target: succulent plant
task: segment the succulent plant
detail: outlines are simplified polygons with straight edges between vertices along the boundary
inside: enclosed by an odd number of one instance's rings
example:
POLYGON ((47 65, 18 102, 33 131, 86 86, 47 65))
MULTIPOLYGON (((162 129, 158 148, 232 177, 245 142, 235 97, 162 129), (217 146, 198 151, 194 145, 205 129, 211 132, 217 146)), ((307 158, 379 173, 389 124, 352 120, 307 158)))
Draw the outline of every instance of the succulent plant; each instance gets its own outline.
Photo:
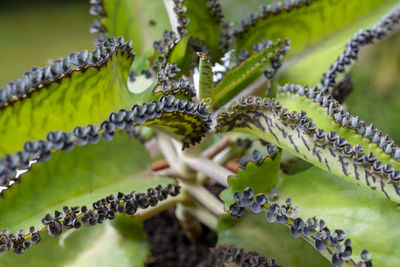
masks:
MULTIPOLYGON (((0 89, 1 156, 0 173, 1 196, 0 203, 0 224, 4 229, 0 234, 0 266, 37 266, 39 261, 51 265, 95 265, 144 266, 150 257, 150 249, 143 227, 147 219, 172 207, 176 207, 176 215, 188 235, 195 235, 200 223, 218 235, 216 246, 209 253, 209 266, 358 266, 399 266, 400 259, 396 250, 400 234, 396 229, 400 216, 400 149, 388 135, 349 111, 344 101, 350 93, 357 94, 357 88, 351 85, 350 71, 364 46, 376 43, 395 31, 400 21, 400 4, 395 0, 292 0, 263 4, 243 19, 237 18, 238 26, 224 18, 225 7, 217 0, 90 0, 90 13, 96 17, 90 31, 96 35, 94 50, 75 52, 48 65, 27 71, 21 78, 6 84, 0 89), (210 189, 225 188, 219 195, 210 189)), ((226 6, 234 6, 239 2, 227 1, 226 6)), ((177 262, 175 266, 187 266, 185 262, 177 262)))

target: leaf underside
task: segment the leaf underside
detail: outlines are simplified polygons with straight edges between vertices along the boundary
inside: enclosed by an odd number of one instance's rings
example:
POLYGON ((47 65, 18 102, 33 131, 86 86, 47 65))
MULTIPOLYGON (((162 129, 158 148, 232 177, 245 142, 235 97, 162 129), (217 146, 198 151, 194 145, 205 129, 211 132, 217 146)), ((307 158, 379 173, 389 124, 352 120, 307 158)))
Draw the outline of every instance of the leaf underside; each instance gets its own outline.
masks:
MULTIPOLYGON (((218 119, 218 131, 223 132, 232 131, 247 132, 289 151, 295 155, 323 169, 331 172, 336 175, 352 182, 366 187, 380 194, 385 196, 395 202, 399 201, 399 190, 398 183, 391 178, 396 171, 390 172, 388 176, 383 174, 383 169, 375 170, 370 162, 365 166, 357 162, 357 148, 350 145, 351 149, 348 154, 341 144, 347 140, 343 137, 339 133, 333 135, 334 139, 325 137, 332 135, 327 133, 321 141, 317 141, 320 137, 321 132, 313 121, 305 112, 301 113, 288 113, 281 104, 275 100, 271 101, 267 98, 254 100, 253 97, 242 101, 226 113, 222 113, 218 119)), ((364 156, 368 160, 370 157, 364 156)))

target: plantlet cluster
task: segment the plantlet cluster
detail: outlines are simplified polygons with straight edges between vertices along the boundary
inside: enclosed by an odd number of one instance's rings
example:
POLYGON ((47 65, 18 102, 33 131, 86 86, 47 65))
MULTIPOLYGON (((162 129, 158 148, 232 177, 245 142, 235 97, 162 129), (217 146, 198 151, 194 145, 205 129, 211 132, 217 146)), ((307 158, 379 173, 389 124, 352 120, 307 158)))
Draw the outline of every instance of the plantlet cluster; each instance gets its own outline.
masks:
MULTIPOLYGON (((274 223, 285 224, 289 226, 291 235, 296 238, 302 235, 309 241, 314 243, 315 248, 321 252, 325 250, 332 257, 331 262, 333 266, 342 266, 344 261, 351 261, 352 252, 351 239, 346 238, 345 231, 338 229, 331 231, 327 226, 324 220, 318 220, 314 217, 307 219, 305 223, 302 218, 295 218, 300 208, 298 206, 292 207, 292 199, 287 199, 283 205, 275 203, 268 203, 267 198, 264 194, 256 194, 252 188, 247 188, 242 192, 235 192, 234 197, 235 203, 230 206, 230 213, 233 219, 241 219, 245 214, 245 207, 250 206, 253 213, 261 213, 263 209, 267 209, 266 218, 269 223, 274 223)), ((355 266, 372 266, 371 257, 367 251, 363 250, 361 254, 362 261, 355 266)))
POLYGON ((363 47, 384 39, 391 32, 395 33, 400 20, 400 7, 397 0, 338 0, 294 0, 261 5, 258 12, 249 13, 237 26, 225 18, 239 3, 224 6, 219 0, 137 0, 90 0, 90 14, 97 16, 89 32, 96 34, 94 51, 75 52, 44 67, 36 67, 0 89, 0 123, 7 126, 0 131, 0 184, 3 188, 0 201, 0 225, 6 228, 0 235, 0 264, 34 264, 39 261, 51 264, 80 264, 86 260, 92 264, 108 264, 104 254, 121 266, 182 266, 204 264, 204 259, 194 258, 209 251, 209 266, 345 266, 362 267, 399 265, 400 259, 396 250, 400 232, 396 230, 400 215, 397 207, 400 202, 400 149, 389 135, 349 111, 345 100, 349 93, 358 94, 356 86, 352 87, 349 71, 363 47), (164 245, 177 243, 178 256, 164 245), (48 260, 50 246, 60 261, 48 260), (169 242, 171 231, 179 231, 173 241, 169 242), (57 244, 48 237, 60 237, 57 244), (168 221, 173 212, 175 221, 168 221), (163 255, 149 255, 156 251, 163 255))
POLYGON ((82 223, 86 226, 93 226, 104 223, 105 221, 114 219, 116 213, 134 215, 138 209, 144 209, 156 206, 158 202, 167 199, 169 195, 173 197, 179 194, 180 190, 180 185, 170 184, 165 187, 159 185, 155 188, 148 188, 145 193, 138 193, 134 191, 128 194, 120 192, 116 196, 110 195, 97 201, 92 204, 92 208, 85 206, 63 207, 63 213, 55 209, 54 216, 48 214, 41 220, 44 227, 36 230, 34 226, 30 226, 28 235, 22 228, 16 235, 8 233, 7 229, 3 230, 0 241, 1 241, 0 251, 3 253, 13 249, 16 254, 23 254, 25 250, 30 248, 34 244, 39 243, 41 239, 40 232, 47 229, 49 236, 56 237, 62 233, 62 229, 81 229, 82 223))
POLYGON ((256 252, 248 252, 243 249, 239 249, 233 246, 224 245, 226 246, 220 246, 212 249, 211 254, 211 264, 214 266, 223 266, 227 263, 235 263, 239 266, 247 266, 256 267, 258 266, 277 267, 281 266, 275 263, 275 259, 271 258, 266 258, 260 255, 256 252))

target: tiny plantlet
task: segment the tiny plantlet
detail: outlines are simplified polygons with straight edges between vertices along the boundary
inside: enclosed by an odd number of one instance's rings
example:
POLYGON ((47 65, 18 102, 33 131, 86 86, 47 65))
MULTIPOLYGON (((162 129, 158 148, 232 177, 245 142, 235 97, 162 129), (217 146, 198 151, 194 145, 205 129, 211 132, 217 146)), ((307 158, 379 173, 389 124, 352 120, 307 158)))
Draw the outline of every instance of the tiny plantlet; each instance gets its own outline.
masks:
POLYGON ((2 125, 0 149, 0 228, 0 266, 162 266, 357 266, 400 266, 398 224, 400 217, 400 148, 388 134, 349 111, 348 96, 359 95, 358 101, 365 101, 351 76, 354 64, 362 58, 364 49, 399 34, 400 4, 398 0, 316 0, 260 1, 260 8, 232 22, 223 15, 238 6, 240 1, 198 0, 90 0, 90 14, 96 17, 90 30, 95 36, 95 47, 52 60, 51 64, 26 71, 19 79, 3 84, 0 90, 0 121, 2 125), (174 242, 181 242, 170 256, 174 242), (162 221, 166 213, 173 222, 162 221))

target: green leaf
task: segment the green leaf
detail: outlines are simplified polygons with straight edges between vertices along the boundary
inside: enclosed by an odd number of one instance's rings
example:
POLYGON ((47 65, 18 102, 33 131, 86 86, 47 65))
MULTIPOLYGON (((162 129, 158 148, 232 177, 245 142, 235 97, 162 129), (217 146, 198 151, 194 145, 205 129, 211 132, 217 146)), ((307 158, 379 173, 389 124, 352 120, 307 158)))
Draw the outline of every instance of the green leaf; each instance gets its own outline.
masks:
POLYGON ((206 98, 210 98, 212 99, 215 92, 214 89, 213 74, 212 70, 211 63, 208 57, 205 53, 198 53, 200 62, 199 65, 199 99, 200 101, 206 98))
POLYGON ((185 72, 181 74, 188 74, 188 73, 192 59, 191 50, 189 47, 190 39, 187 35, 186 25, 190 20, 184 16, 187 10, 182 1, 165 0, 164 2, 172 28, 172 30, 163 32, 162 39, 154 42, 153 46, 155 50, 154 54, 149 58, 152 65, 152 71, 159 72, 164 68, 167 63, 177 63, 180 68, 185 72))
MULTIPOLYGON (((396 167, 400 167, 400 163, 393 159, 392 153, 385 153, 386 144, 383 148, 379 146, 379 142, 374 143, 364 135, 358 133, 358 127, 351 128, 350 126, 344 127, 342 118, 339 122, 335 117, 340 111, 333 112, 332 114, 329 114, 329 105, 326 107, 316 102, 314 98, 307 97, 305 94, 301 95, 297 92, 290 92, 283 88, 293 87, 293 85, 285 85, 277 95, 277 100, 280 101, 289 112, 295 111, 298 112, 305 111, 308 115, 319 128, 324 130, 327 134, 330 131, 334 131, 347 140, 353 146, 358 144, 363 146, 365 154, 371 153, 372 151, 383 164, 388 163, 392 164, 396 167)), ((329 101, 334 103, 337 108, 344 109, 340 104, 335 101, 329 101)), ((310 90, 304 87, 303 91, 308 91, 310 90)), ((349 119, 349 125, 353 122, 349 119)), ((359 124, 363 120, 359 119, 359 124)), ((343 118, 349 118, 343 115, 343 118)), ((295 86, 297 88, 301 87, 295 86)))
MULTIPOLYGON (((44 138, 49 131, 59 130, 70 131, 77 125, 98 124, 106 118, 110 112, 123 108, 131 107, 133 95, 127 87, 128 70, 133 60, 133 55, 128 43, 124 42, 117 46, 112 54, 103 58, 105 63, 97 64, 87 63, 80 67, 73 65, 74 70, 68 74, 69 69, 59 78, 54 78, 48 82, 39 82, 43 87, 34 86, 26 90, 30 93, 25 97, 15 102, 16 96, 11 94, 7 101, 8 105, 3 107, 0 113, 0 124, 5 126, 0 130, 0 136, 3 141, 0 145, 0 154, 12 153, 22 148, 25 141, 44 138)), ((105 45, 100 47, 111 48, 105 45)), ((16 82, 24 81, 23 78, 16 82)), ((89 52, 89 58, 93 54, 89 52)))
POLYGON ((284 40, 279 40, 274 43, 264 48, 259 52, 253 52, 250 57, 236 66, 226 74, 220 82, 216 85, 215 92, 215 96, 213 100, 215 106, 219 107, 226 103, 237 94, 262 74, 263 68, 270 60, 278 58, 284 55, 287 51, 289 43, 284 40))
POLYGON ((130 92, 134 93, 133 104, 141 104, 151 102, 153 99, 153 90, 157 84, 157 75, 153 74, 149 71, 150 65, 149 59, 154 52, 151 49, 143 53, 139 56, 136 56, 134 61, 131 66, 129 72, 128 87, 130 92), (142 73, 142 71, 146 71, 146 74, 142 73))
POLYGON ((46 140, 30 140, 25 143, 22 151, 9 155, 10 154, 3 155, 0 165, 1 176, 0 183, 3 186, 9 186, 10 182, 16 181, 17 170, 25 170, 29 168, 29 161, 36 161, 41 162, 49 160, 53 152, 58 151, 71 151, 75 145, 83 146, 89 143, 98 143, 100 136, 106 140, 110 140, 114 137, 115 133, 123 132, 138 137, 137 130, 132 128, 137 125, 144 126, 148 126, 163 131, 174 138, 179 139, 183 137, 183 149, 200 142, 203 136, 205 136, 211 128, 212 121, 211 116, 207 111, 207 105, 203 104, 196 105, 195 103, 190 101, 177 99, 172 96, 167 96, 160 99, 149 104, 138 105, 134 105, 131 110, 122 110, 110 113, 109 120, 105 120, 99 125, 78 126, 71 132, 55 131, 49 132, 46 136, 46 140))
POLYGON ((131 218, 128 216, 120 215, 115 218, 117 219, 110 222, 113 227, 115 227, 125 240, 127 242, 122 246, 123 250, 127 255, 129 259, 126 263, 127 266, 140 267, 146 263, 148 258, 151 254, 150 248, 150 244, 148 243, 147 236, 143 229, 143 223, 139 219, 135 218, 131 218))
MULTIPOLYGON (((289 151, 298 157, 303 159, 318 167, 328 171, 340 177, 362 186, 366 187, 383 196, 396 202, 400 202, 400 196, 399 185, 396 179, 392 179, 393 175, 397 175, 398 165, 391 159, 392 164, 378 170, 374 164, 378 160, 372 160, 374 155, 370 156, 366 154, 362 154, 362 148, 351 145, 345 150, 342 144, 349 143, 345 137, 341 135, 341 131, 328 133, 319 129, 319 125, 313 122, 313 117, 309 117, 307 113, 289 112, 282 104, 275 100, 248 97, 248 99, 243 99, 237 104, 229 108, 227 112, 222 113, 217 117, 218 122, 217 131, 221 132, 234 131, 249 133, 289 151), (395 169, 385 174, 382 170, 388 167, 395 169), (340 143, 336 141, 340 138, 340 143)), ((330 117, 326 114, 321 113, 319 115, 321 120, 330 121, 330 117)), ((354 134, 354 137, 361 140, 364 136, 354 134)))
MULTIPOLYGON (((327 71, 329 67, 341 53, 350 38, 361 29, 370 29, 387 13, 399 3, 395 0, 373 0, 363 1, 362 6, 355 0, 350 1, 339 1, 334 3, 335 7, 331 7, 327 0, 313 3, 308 10, 310 17, 310 22, 313 21, 308 30, 318 30, 320 35, 318 39, 314 39, 320 43, 316 43, 312 38, 309 43, 311 45, 305 44, 303 48, 301 40, 296 42, 296 36, 293 32, 290 36, 292 39, 293 54, 288 54, 289 57, 294 56, 300 52, 306 47, 311 49, 302 53, 292 61, 294 64, 281 73, 282 81, 289 81, 300 84, 307 84, 313 86, 319 82, 323 73, 327 71), (313 12, 317 12, 317 4, 326 6, 325 11, 321 11, 325 16, 318 16, 313 12), (333 19, 321 21, 324 17, 333 19), (324 40, 324 42, 319 42, 319 40, 324 40), (297 74, 302 72, 302 76, 297 74)), ((289 29, 296 30, 294 26, 289 29)), ((287 23, 296 24, 294 21, 287 23)), ((279 23, 279 28, 283 25, 279 23)), ((306 33, 304 37, 308 38, 306 33)))
POLYGON ((149 126, 159 130, 165 131, 166 133, 175 137, 183 137, 183 149, 200 142, 201 138, 206 135, 211 128, 211 114, 207 112, 207 107, 202 104, 196 105, 194 102, 186 100, 182 100, 171 95, 162 98, 157 102, 153 102, 150 104, 145 104, 146 108, 145 110, 150 110, 151 106, 153 109, 153 113, 144 111, 144 116, 145 120, 140 126, 149 126), (156 106, 161 103, 163 106, 161 111, 162 115, 157 118, 154 113, 154 109, 159 109, 153 106, 156 106), (156 105, 152 104, 156 103, 156 105))
MULTIPOLYGON (((257 42, 261 42, 266 39, 272 40, 286 38, 291 38, 291 51, 288 55, 291 57, 312 47, 327 39, 337 33, 339 30, 344 29, 364 16, 372 14, 372 17, 384 5, 393 7, 397 1, 373 0, 365 0, 361 6, 357 0, 341 1, 331 1, 324 0, 320 1, 305 1, 304 3, 311 2, 309 5, 303 4, 298 8, 294 4, 287 12, 284 4, 275 10, 273 7, 265 12, 265 18, 262 11, 254 21, 254 25, 245 28, 245 30, 238 28, 235 34, 237 38, 235 42, 237 52, 243 49, 250 49, 253 43, 257 42)), ((351 31, 351 35, 359 30, 360 28, 351 31)), ((371 25, 377 21, 374 19, 371 25)), ((383 14, 381 12, 378 18, 383 14)))
POLYGON ((129 81, 128 83, 128 87, 131 92, 135 93, 135 98, 134 96, 133 103, 135 104, 139 104, 148 103, 160 97, 156 98, 153 92, 154 88, 158 87, 157 86, 157 81, 153 78, 146 78, 145 75, 140 75, 135 78, 135 81, 129 81))
POLYGON ((188 36, 192 38, 197 39, 203 42, 208 50, 210 58, 213 63, 218 62, 223 55, 221 47, 222 21, 223 13, 219 1, 203 0, 184 0, 183 5, 187 7, 187 11, 185 15, 190 21, 186 27, 188 31, 188 36))
POLYGON ((34 267, 39 265, 44 266, 108 266, 112 265, 140 267, 144 265, 150 253, 150 248, 141 223, 138 219, 130 218, 126 216, 118 216, 111 222, 106 222, 101 225, 93 227, 88 227, 78 230, 70 230, 62 234, 58 240, 47 235, 42 235, 42 239, 39 245, 35 245, 26 251, 23 256, 10 253, 0 256, 1 261, 0 266, 19 266, 34 267))
POLYGON ((141 192, 147 188, 160 184, 164 185, 172 181, 168 179, 157 179, 149 173, 150 159, 148 153, 142 144, 125 134, 120 134, 111 142, 101 141, 95 145, 89 144, 83 147, 76 147, 72 152, 56 152, 49 162, 33 165, 31 170, 20 177, 21 184, 15 184, 3 192, 3 198, 0 202, 0 226, 8 229, 14 233, 20 229, 27 229, 33 225, 38 229, 41 225, 41 219, 48 213, 53 214, 54 210, 62 210, 62 206, 90 205, 94 202, 111 194, 115 195, 119 192, 128 193, 134 190, 141 192))
POLYGON ((123 36, 128 39, 133 41, 135 48, 135 52, 141 55, 147 51, 152 50, 153 42, 159 39, 164 31, 170 29, 170 25, 167 13, 164 6, 163 0, 146 1, 142 0, 104 0, 98 5, 91 5, 94 6, 99 6, 103 11, 104 15, 100 15, 100 21, 107 32, 107 36, 123 36))
POLYGON ((400 219, 400 214, 396 204, 364 188, 358 188, 354 185, 320 169, 313 167, 306 171, 293 176, 289 176, 282 174, 284 178, 278 189, 279 195, 282 200, 290 196, 294 202, 300 206, 300 211, 297 215, 304 219, 313 216, 324 219, 331 228, 349 229, 350 233, 349 237, 352 241, 354 259, 359 260, 359 256, 362 249, 366 249, 372 253, 372 259, 374 266, 396 266, 399 261, 399 257, 396 251, 396 245, 400 237, 398 231, 394 231, 400 219))
POLYGON ((166 55, 165 57, 167 62, 176 62, 179 67, 182 71, 180 74, 189 75, 189 71, 191 68, 195 58, 194 52, 191 46, 192 40, 189 36, 184 36, 172 47, 166 55))
POLYGON ((243 1, 225 0, 221 0, 219 1, 223 4, 224 18, 227 21, 231 21, 236 25, 240 25, 240 22, 246 14, 258 10, 260 4, 271 4, 275 2, 284 2, 281 0, 250 0, 245 2, 243 1))
MULTIPOLYGON (((161 53, 161 57, 165 58, 165 62, 175 62, 182 70, 182 74, 188 75, 188 72, 196 58, 195 52, 207 52, 212 63, 218 62, 223 55, 225 46, 221 38, 224 30, 222 19, 222 11, 218 1, 200 0, 201 1, 193 0, 175 1, 169 0, 167 5, 169 12, 170 20, 174 29, 179 34, 179 41, 175 40, 172 44, 164 49, 165 53, 161 53)), ((151 58, 159 58, 157 53, 151 58)), ((156 67, 161 64, 155 62, 156 67)))
POLYGON ((248 187, 252 187, 256 194, 261 193, 266 193, 272 189, 277 183, 279 177, 280 163, 281 153, 280 152, 272 156, 266 157, 259 166, 255 162, 250 162, 243 168, 238 168, 236 176, 232 176, 228 177, 228 181, 229 187, 222 192, 220 196, 225 204, 225 209, 229 209, 229 206, 234 203, 233 195, 236 192, 244 191, 243 190, 248 187))
POLYGON ((274 223, 269 223, 265 218, 265 214, 248 214, 239 221, 235 221, 228 215, 219 216, 217 229, 218 235, 218 240, 217 245, 232 244, 239 248, 243 248, 250 251, 256 251, 266 257, 273 257, 277 259, 277 264, 284 266, 302 267, 317 266, 331 266, 329 262, 321 254, 302 238, 294 238, 290 235, 290 231, 286 225, 274 223))
POLYGON ((157 74, 157 82, 156 86, 153 91, 153 98, 156 99, 160 98, 163 94, 164 96, 168 95, 172 95, 177 98, 182 99, 190 100, 196 96, 196 90, 194 84, 189 81, 182 78, 176 79, 174 78, 181 75, 181 69, 177 67, 177 63, 167 63, 163 69, 157 74))

